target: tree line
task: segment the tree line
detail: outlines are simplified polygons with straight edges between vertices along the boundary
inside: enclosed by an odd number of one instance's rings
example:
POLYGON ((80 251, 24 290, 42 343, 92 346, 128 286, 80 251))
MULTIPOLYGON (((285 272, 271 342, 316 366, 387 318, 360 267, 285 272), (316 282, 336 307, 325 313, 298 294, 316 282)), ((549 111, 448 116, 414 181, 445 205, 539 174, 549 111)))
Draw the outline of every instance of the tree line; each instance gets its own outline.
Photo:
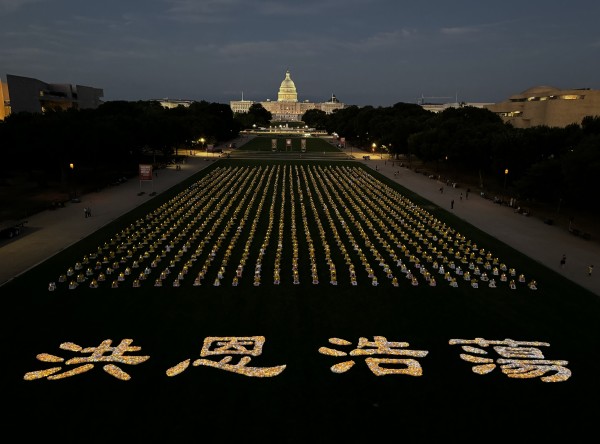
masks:
MULTIPOLYGON (((600 116, 585 117, 580 124, 573 124, 563 128, 541 126, 524 129, 514 128, 489 110, 467 106, 446 109, 439 113, 430 112, 416 104, 398 103, 390 107, 350 106, 328 114, 319 110, 308 110, 302 119, 305 124, 345 138, 348 144, 367 150, 373 145, 393 156, 402 155, 480 178, 483 189, 507 185, 515 197, 600 211, 596 206, 596 178, 600 176, 600 116)), ((0 122, 0 144, 4 161, 0 165, 0 183, 5 183, 14 171, 23 171, 41 187, 58 180, 65 183, 68 179, 70 164, 74 164, 82 178, 97 182, 110 175, 136 175, 139 163, 168 162, 194 148, 204 148, 198 144, 201 138, 208 144, 218 144, 236 137, 242 129, 269 125, 272 115, 259 104, 253 104, 248 113, 234 114, 229 105, 202 101, 192 103, 189 107, 165 108, 155 101, 110 101, 92 110, 51 110, 44 113, 16 113, 0 122)))
POLYGON ((0 138, 2 149, 3 161, 0 165, 0 181, 5 182, 17 172, 29 175, 28 179, 42 187, 57 181, 65 184, 75 169, 82 186, 84 181, 94 183, 137 174, 139 163, 167 163, 192 148, 201 148, 198 144, 201 138, 208 144, 217 144, 221 141, 229 140, 239 134, 240 126, 228 105, 202 101, 193 103, 188 107, 166 108, 154 101, 110 101, 94 109, 47 110, 44 114, 23 112, 9 115, 0 125, 0 138))
POLYGON ((438 114, 428 111, 416 104, 398 103, 391 107, 351 106, 328 115, 319 110, 310 110, 302 117, 306 124, 337 134, 352 145, 368 150, 374 143, 378 152, 382 149, 392 155, 412 156, 433 166, 437 165, 478 178, 481 188, 499 189, 507 184, 511 194, 522 199, 532 199, 539 202, 558 205, 562 203, 600 213, 597 203, 597 179, 600 175, 600 116, 587 116, 578 124, 572 124, 564 128, 541 126, 522 129, 514 127, 489 110, 468 106, 446 109, 438 114))

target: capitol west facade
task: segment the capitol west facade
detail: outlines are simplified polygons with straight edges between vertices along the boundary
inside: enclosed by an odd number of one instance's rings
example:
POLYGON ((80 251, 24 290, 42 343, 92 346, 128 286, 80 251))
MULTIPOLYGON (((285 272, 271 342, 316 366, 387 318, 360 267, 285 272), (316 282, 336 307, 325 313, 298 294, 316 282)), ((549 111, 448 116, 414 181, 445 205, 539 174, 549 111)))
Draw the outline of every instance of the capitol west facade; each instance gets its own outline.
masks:
POLYGON ((230 107, 234 113, 247 113, 250 107, 255 103, 260 103, 265 109, 271 113, 273 122, 296 121, 301 121, 302 117, 306 111, 314 109, 323 111, 328 115, 338 109, 343 109, 345 105, 339 102, 334 94, 329 101, 321 103, 307 102, 298 102, 298 94, 294 83, 290 75, 290 71, 287 69, 285 77, 280 86, 278 94, 277 101, 273 101, 269 100, 261 102, 257 102, 246 100, 230 101, 230 107))

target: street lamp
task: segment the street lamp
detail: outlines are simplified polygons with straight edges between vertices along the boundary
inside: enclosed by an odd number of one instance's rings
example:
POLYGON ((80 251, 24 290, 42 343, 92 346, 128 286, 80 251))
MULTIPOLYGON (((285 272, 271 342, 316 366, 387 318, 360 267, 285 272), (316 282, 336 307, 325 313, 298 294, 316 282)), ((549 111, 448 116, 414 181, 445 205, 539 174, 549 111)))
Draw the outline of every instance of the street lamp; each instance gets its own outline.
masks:
POLYGON ((73 181, 73 188, 74 188, 73 192, 73 196, 72 200, 75 201, 77 197, 77 190, 76 179, 74 169, 74 163, 70 163, 69 165, 70 171, 71 169, 71 174, 73 181))
POLYGON ((504 171, 504 188, 506 188, 507 176, 509 172, 508 168, 507 170, 506 168, 504 171))
MULTIPOLYGON (((205 139, 204 138, 200 138, 199 140, 201 144, 201 149, 204 148, 205 139)), ((206 147, 206 157, 208 157, 208 152, 206 147)))
POLYGON ((376 147, 377 146, 376 143, 372 143, 372 153, 374 154, 376 147))

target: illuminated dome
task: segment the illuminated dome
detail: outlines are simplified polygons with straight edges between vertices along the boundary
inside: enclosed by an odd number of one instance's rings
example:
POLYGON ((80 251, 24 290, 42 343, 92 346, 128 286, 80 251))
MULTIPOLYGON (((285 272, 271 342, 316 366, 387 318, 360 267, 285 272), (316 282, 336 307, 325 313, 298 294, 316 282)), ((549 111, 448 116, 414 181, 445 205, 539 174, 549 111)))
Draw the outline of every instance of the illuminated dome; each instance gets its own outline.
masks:
POLYGON ((286 72, 285 78, 282 82, 278 94, 278 101, 293 102, 297 102, 297 93, 295 85, 293 81, 290 77, 289 68, 286 72))

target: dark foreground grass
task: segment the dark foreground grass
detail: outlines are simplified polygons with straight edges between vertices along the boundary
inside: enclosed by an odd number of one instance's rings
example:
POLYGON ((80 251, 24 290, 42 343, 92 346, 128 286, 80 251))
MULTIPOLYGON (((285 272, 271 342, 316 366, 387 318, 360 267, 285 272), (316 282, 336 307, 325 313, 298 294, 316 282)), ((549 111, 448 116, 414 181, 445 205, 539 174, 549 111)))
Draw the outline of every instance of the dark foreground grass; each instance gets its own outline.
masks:
MULTIPOLYGON (((62 442, 188 441, 197 442, 308 442, 377 441, 392 436, 395 442, 411 439, 476 442, 498 435, 519 443, 530 437, 545 439, 568 434, 573 438, 594 429, 598 412, 595 399, 600 392, 599 320, 600 308, 598 297, 382 176, 349 162, 258 162, 221 160, 192 178, 123 217, 2 287, 3 335, 8 346, 3 363, 5 430, 20 434, 18 443, 59 437, 62 442), (500 281, 497 288, 473 288, 461 280, 455 289, 438 274, 436 287, 430 287, 419 273, 416 287, 392 264, 400 286, 394 287, 371 256, 380 285, 373 286, 354 249, 349 253, 358 275, 358 286, 350 285, 349 273, 317 194, 344 188, 334 181, 349 172, 357 195, 327 200, 327 210, 342 210, 341 201, 362 224, 376 248, 382 251, 366 221, 386 220, 375 209, 360 220, 358 208, 366 209, 370 183, 382 194, 373 203, 397 202, 386 210, 405 208, 397 192, 422 211, 523 273, 539 285, 535 291, 520 283, 514 291, 500 281), (64 282, 52 293, 47 286, 83 257, 107 244, 102 255, 117 248, 116 235, 132 225, 139 229, 154 218, 190 201, 190 188, 207 197, 194 211, 207 210, 194 226, 210 220, 198 239, 204 238, 221 215, 224 219, 177 288, 170 274, 161 288, 152 285, 164 262, 136 289, 130 277, 113 289, 107 282, 92 290, 88 280, 71 291, 64 282), (231 252, 231 258, 220 286, 212 285, 235 229, 227 233, 200 287, 193 285, 194 278, 236 208, 236 223, 248 208, 248 221, 231 252), (133 341, 120 360, 117 351, 108 351, 92 361, 90 371, 56 380, 23 378, 27 373, 60 367, 57 375, 87 364, 64 361, 88 356, 107 339, 114 348, 127 338, 133 341), (243 276, 238 286, 231 286, 233 273, 249 237, 250 220, 258 221, 243 276), (292 195, 295 203, 301 283, 292 283, 292 195), (452 345, 451 340, 476 340, 544 342, 500 349, 491 344, 452 345), (260 245, 270 231, 270 242, 264 257, 260 286, 254 286, 252 276, 260 245), (280 216, 283 220, 280 285, 272 283, 280 216), (311 284, 306 227, 314 243, 320 284, 311 284), (502 354, 531 377, 513 379, 503 372, 502 354), (338 285, 331 285, 323 244, 331 246, 331 259, 337 266, 338 285), (559 367, 571 372, 563 382, 543 382, 543 377, 556 375, 559 367), (263 377, 248 376, 249 368, 280 370, 280 374, 263 377), (189 359, 191 365, 171 377, 166 371, 189 359), (404 372, 377 376, 367 364, 384 369, 404 372), (131 377, 120 380, 107 364, 114 364, 131 377), (132 355, 150 357, 137 365, 125 360, 132 355), (354 361, 353 367, 332 372, 333 365, 354 361), (406 374, 406 368, 417 363, 422 375, 406 374), (480 375, 471 369, 484 364, 489 372, 480 375), (77 344, 84 349, 60 349, 63 343, 77 344), (237 345, 223 350, 222 345, 238 337, 237 345), (51 363, 42 353, 65 359, 51 363), (308 215, 302 219, 300 193, 308 215), (316 203, 314 211, 310 209, 308 190, 316 203), (312 172, 313 176, 295 176, 294 171, 312 172), (265 176, 262 186, 251 179, 265 176), (211 351, 200 356, 205 342, 211 351), (339 351, 326 355, 321 347, 339 351), (249 360, 245 367, 238 365, 243 357, 249 360), (362 197, 365 206, 352 206, 362 197), (269 232, 269 214, 275 219, 269 232)), ((174 238, 190 221, 184 213, 161 224, 163 231, 185 218, 170 234, 174 238)), ((350 223, 343 211, 335 223, 344 243, 341 218, 350 223)), ((355 228, 351 230, 367 255, 372 255, 355 228)), ((194 251, 191 247, 172 270, 179 269, 194 251)))

